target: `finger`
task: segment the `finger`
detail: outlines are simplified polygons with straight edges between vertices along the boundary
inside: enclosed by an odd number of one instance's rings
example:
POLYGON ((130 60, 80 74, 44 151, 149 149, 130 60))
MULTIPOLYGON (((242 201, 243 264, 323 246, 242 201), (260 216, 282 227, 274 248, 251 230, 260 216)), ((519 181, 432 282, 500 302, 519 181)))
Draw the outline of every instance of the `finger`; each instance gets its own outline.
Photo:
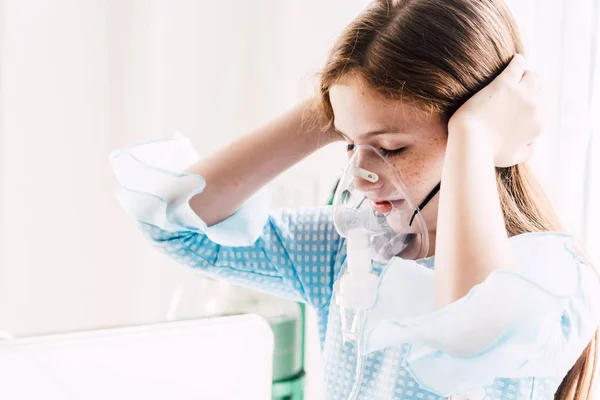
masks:
POLYGON ((526 61, 522 54, 516 54, 508 65, 503 72, 499 75, 497 79, 505 82, 512 86, 518 84, 521 80, 526 70, 526 61))

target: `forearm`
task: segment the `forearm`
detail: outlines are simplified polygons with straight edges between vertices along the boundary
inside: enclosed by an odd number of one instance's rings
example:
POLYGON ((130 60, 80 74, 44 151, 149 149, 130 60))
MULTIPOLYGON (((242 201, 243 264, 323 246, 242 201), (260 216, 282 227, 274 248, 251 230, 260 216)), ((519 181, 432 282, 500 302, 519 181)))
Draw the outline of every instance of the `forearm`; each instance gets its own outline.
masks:
POLYGON ((436 306, 442 307, 461 298, 469 292, 472 287, 482 282, 494 271, 500 269, 514 269, 516 264, 509 244, 498 194, 492 150, 484 132, 465 126, 454 126, 449 128, 449 139, 443 169, 437 230, 435 274, 436 306))
POLYGON ((321 147, 336 140, 336 136, 328 132, 324 133, 314 124, 306 123, 308 116, 310 103, 307 101, 296 106, 264 126, 237 140, 221 150, 190 167, 187 171, 203 176, 206 181, 206 188, 202 193, 193 197, 190 201, 191 208, 210 226, 222 221, 235 213, 246 200, 272 179, 321 147))

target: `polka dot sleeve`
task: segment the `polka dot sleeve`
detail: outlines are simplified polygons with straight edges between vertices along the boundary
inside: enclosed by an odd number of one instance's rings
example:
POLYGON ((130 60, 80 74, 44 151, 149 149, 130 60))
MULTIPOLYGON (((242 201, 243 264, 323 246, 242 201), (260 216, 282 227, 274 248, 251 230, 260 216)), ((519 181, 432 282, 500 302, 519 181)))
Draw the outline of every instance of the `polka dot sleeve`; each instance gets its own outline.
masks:
POLYGON ((598 326, 600 306, 600 287, 597 273, 574 252, 572 238, 566 235, 550 233, 520 235, 509 240, 519 263, 519 271, 495 271, 483 282, 475 287, 463 298, 443 308, 435 310, 433 300, 434 295, 433 272, 413 262, 401 260, 387 266, 381 274, 377 300, 368 318, 364 332, 366 352, 406 344, 412 345, 403 363, 421 386, 439 395, 446 396, 467 392, 487 385, 496 378, 552 377, 561 379, 573 365, 589 342, 598 326))
POLYGON ((181 172, 198 158, 186 137, 177 136, 172 139, 149 142, 118 150, 111 154, 110 160, 120 184, 117 193, 119 200, 127 212, 138 222, 141 229, 154 246, 180 263, 199 270, 208 276, 309 304, 319 308, 328 303, 332 290, 334 275, 340 268, 342 243, 333 225, 330 207, 323 207, 294 210, 284 209, 272 213, 270 209, 270 197, 266 191, 259 192, 250 199, 233 215, 221 223, 208 227, 189 206, 189 199, 203 191, 206 184, 201 176, 181 172))

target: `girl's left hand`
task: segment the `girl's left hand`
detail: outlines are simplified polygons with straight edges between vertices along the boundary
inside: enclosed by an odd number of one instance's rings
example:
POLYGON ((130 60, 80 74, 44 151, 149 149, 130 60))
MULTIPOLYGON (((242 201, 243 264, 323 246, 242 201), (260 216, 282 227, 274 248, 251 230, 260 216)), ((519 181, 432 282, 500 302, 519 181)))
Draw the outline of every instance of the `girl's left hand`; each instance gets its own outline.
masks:
POLYGON ((533 148, 532 144, 542 131, 543 113, 542 87, 539 76, 535 73, 526 69, 526 63, 523 55, 517 54, 501 74, 490 83, 472 97, 457 110, 450 119, 448 126, 450 134, 461 134, 486 135, 484 141, 492 155, 495 167, 509 167, 527 160, 532 154, 533 148))

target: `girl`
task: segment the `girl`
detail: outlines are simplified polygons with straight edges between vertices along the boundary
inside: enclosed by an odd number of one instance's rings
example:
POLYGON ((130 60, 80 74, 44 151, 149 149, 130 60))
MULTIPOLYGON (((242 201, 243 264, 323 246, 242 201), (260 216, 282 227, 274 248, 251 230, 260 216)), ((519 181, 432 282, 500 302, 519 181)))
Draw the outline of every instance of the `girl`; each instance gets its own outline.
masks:
MULTIPOLYGON (((188 167, 194 154, 184 138, 143 144, 114 152, 111 159, 121 185, 120 200, 155 246, 180 262, 215 277, 310 304, 317 312, 325 364, 326 399, 347 399, 353 387, 357 360, 353 343, 343 343, 334 284, 346 266, 346 240, 335 231, 330 206, 270 213, 267 198, 261 188, 278 174, 321 147, 338 140, 346 141, 351 156, 361 144, 376 148, 398 172, 417 205, 430 200, 420 211, 430 238, 429 254, 408 266, 379 275, 378 322, 374 322, 374 331, 386 332, 386 343, 374 339, 361 369, 363 377, 355 394, 364 399, 438 399, 443 398, 496 399, 592 399, 600 293, 598 276, 569 235, 559 233, 558 222, 525 162, 530 156, 532 143, 541 130, 540 85, 536 74, 526 69, 522 45, 512 16, 501 0, 376 0, 346 28, 332 50, 320 77, 319 97, 299 105, 266 126, 231 144, 228 148, 188 167), (158 159, 165 154, 177 154, 175 163, 161 163, 158 159), (395 279, 393 271, 402 271, 402 280, 395 279), (422 276, 431 273, 431 286, 422 276)), ((374 209, 383 211, 393 203, 378 182, 360 182, 374 209)))

